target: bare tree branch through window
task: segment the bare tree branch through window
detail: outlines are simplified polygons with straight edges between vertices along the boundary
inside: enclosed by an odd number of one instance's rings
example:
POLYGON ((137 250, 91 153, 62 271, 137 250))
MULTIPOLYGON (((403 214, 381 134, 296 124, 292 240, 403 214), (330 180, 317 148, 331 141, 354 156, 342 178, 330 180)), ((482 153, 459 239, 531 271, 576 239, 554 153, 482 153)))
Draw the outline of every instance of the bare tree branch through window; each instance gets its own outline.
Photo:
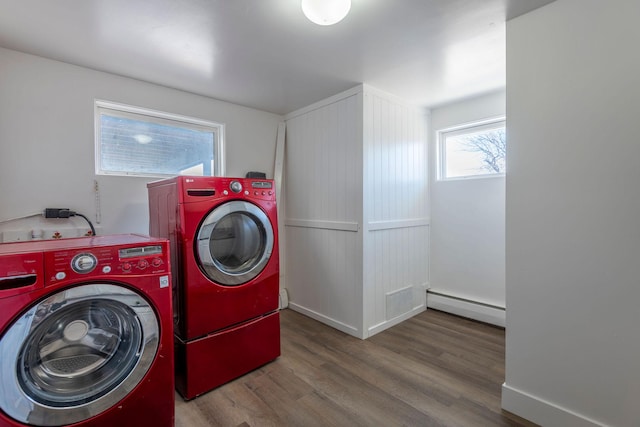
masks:
POLYGON ((479 177, 493 175, 503 175, 506 171, 506 130, 504 118, 439 132, 440 161, 439 166, 439 179, 452 179, 472 177, 479 177))
POLYGON ((504 173, 506 165, 506 134, 505 129, 497 129, 497 130, 466 137, 463 143, 468 151, 472 152, 481 153, 483 157, 483 169, 496 173, 504 173))

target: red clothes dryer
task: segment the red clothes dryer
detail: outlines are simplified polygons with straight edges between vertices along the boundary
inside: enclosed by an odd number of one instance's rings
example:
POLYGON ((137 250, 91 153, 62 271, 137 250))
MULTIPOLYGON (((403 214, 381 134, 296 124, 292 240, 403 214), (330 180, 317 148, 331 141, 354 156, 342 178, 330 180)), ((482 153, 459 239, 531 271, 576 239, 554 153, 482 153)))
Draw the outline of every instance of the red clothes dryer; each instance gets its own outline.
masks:
POLYGON ((190 399, 244 374, 280 356, 280 335, 278 305, 279 281, 279 263, 275 191, 272 180, 233 178, 181 176, 148 184, 151 235, 170 239, 172 251, 172 270, 174 274, 174 314, 176 342, 176 387, 185 399, 190 399))
POLYGON ((135 235, 119 235, 49 241, 0 244, 0 426, 57 426, 62 425, 104 427, 135 425, 174 426, 173 338, 168 241, 135 235))

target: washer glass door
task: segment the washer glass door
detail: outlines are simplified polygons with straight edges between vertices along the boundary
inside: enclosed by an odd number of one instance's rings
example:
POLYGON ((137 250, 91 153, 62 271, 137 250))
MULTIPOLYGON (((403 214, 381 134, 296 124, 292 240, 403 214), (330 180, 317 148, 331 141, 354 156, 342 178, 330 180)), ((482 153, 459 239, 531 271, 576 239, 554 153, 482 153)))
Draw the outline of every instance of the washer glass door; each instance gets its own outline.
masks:
POLYGON ((32 307, 15 321, 0 339, 0 408, 7 414, 20 422, 40 426, 71 424, 90 418, 115 405, 139 383, 148 370, 157 352, 159 336, 158 320, 153 309, 142 296, 124 287, 107 284, 87 284, 55 293, 32 307))
POLYGON ((196 250, 200 266, 207 277, 218 284, 230 286, 240 285, 249 281, 258 275, 267 264, 273 251, 274 239, 273 229, 267 215, 258 207, 252 203, 241 201, 231 201, 214 208, 205 218, 198 231, 196 243, 196 250))

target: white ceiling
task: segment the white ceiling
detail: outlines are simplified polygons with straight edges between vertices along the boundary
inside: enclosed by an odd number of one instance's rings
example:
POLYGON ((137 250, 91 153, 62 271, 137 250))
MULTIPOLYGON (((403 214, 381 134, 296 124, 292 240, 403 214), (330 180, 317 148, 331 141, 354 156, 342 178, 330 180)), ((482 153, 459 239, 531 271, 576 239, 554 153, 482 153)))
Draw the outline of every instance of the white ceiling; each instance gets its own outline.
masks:
POLYGON ((304 17, 298 0, 0 0, 0 46, 91 68, 147 81, 279 114, 291 112, 363 82, 420 105, 432 106, 502 88, 505 84, 505 21, 548 3, 553 0, 353 0, 350 14, 338 24, 328 27, 316 26, 304 17))

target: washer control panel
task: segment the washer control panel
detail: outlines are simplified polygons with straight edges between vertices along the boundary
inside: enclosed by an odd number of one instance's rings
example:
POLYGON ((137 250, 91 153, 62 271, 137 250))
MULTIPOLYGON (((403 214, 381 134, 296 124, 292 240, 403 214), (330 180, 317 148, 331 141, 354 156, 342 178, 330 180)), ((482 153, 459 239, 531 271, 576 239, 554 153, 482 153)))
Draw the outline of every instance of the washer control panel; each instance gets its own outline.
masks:
POLYGON ((120 267, 123 273, 136 272, 141 272, 149 270, 155 270, 164 266, 166 261, 163 258, 163 247, 158 245, 154 246, 139 247, 123 249, 119 251, 119 257, 121 261, 120 267))
POLYGON ((65 280, 93 275, 97 277, 124 275, 140 275, 168 273, 170 269, 166 246, 161 244, 144 245, 123 247, 97 247, 75 250, 71 249, 55 251, 45 254, 45 268, 48 282, 55 283, 65 280))

